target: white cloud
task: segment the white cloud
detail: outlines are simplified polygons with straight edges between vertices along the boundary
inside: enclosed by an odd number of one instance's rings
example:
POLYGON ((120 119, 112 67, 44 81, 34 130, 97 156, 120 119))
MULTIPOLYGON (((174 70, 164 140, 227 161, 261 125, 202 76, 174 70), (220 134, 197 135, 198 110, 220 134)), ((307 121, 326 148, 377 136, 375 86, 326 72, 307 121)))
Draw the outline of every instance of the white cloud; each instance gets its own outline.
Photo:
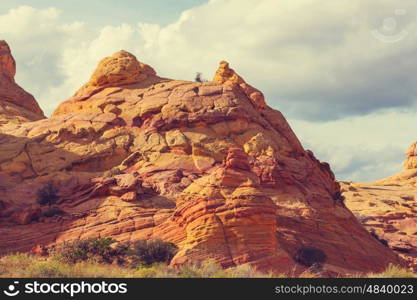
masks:
MULTIPOLYGON (((87 32, 85 26, 80 22, 76 22, 69 24, 62 24, 60 21, 60 12, 53 8, 42 10, 38 10, 28 6, 22 6, 15 9, 11 10, 5 15, 0 15, 0 37, 5 40, 10 44, 14 56, 17 61, 17 76, 16 80, 26 89, 35 95, 44 109, 49 112, 61 101, 71 93, 71 91, 65 91, 59 87, 67 87, 66 83, 69 78, 62 60, 67 50, 77 47, 82 40, 87 37, 87 32), (55 98, 58 94, 61 97, 55 98)), ((76 73, 69 75, 77 77, 76 73)))
POLYGON ((320 160, 329 162, 340 180, 361 181, 370 181, 389 176, 401 171, 407 147, 416 139, 414 129, 417 118, 417 112, 404 112, 391 110, 364 116, 351 117, 340 120, 317 123, 297 120, 289 120, 292 126, 306 148, 310 148, 320 160))
POLYGON ((291 121, 303 142, 314 150, 320 159, 330 161, 338 176, 344 179, 375 179, 400 169, 405 147, 415 139, 410 132, 414 117, 410 110, 404 113, 392 112, 415 107, 417 60, 413 58, 417 50, 417 3, 411 0, 391 1, 352 0, 348 2, 329 0, 259 0, 212 0, 207 4, 184 11, 177 21, 167 26, 140 22, 100 28, 86 25, 74 15, 74 22, 69 24, 61 21, 62 12, 53 8, 40 10, 26 6, 17 8, 0 16, 0 36, 10 43, 18 64, 18 82, 26 89, 34 94, 48 114, 86 81, 101 58, 121 49, 131 51, 141 60, 152 65, 160 75, 173 78, 192 79, 196 72, 202 72, 204 77, 210 79, 220 60, 226 59, 249 82, 265 92, 270 105, 281 110, 291 121), (377 30, 388 38, 404 31, 406 36, 396 43, 386 43, 374 37, 371 30, 377 30), (386 17, 395 16, 396 24, 386 17))

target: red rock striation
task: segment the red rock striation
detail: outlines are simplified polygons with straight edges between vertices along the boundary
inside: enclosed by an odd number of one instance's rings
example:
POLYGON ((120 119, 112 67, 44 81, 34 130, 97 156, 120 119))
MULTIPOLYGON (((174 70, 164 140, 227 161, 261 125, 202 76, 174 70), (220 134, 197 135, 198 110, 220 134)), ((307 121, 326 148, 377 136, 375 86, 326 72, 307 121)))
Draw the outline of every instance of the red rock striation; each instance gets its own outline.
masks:
POLYGON ((135 241, 140 239, 161 238, 175 243, 181 248, 171 264, 193 263, 212 258, 226 267, 249 263, 261 269, 287 272, 306 269, 293 258, 304 247, 316 247, 328 257, 324 267, 331 272, 350 273, 382 270, 390 263, 401 263, 398 257, 369 234, 344 205, 340 196, 340 189, 328 165, 317 160, 311 152, 304 149, 281 113, 267 106, 260 92, 247 84, 223 61, 212 82, 191 82, 161 78, 148 66, 137 61, 134 55, 121 51, 101 62, 89 82, 70 99, 60 105, 51 118, 34 122, 3 125, 0 137, 0 252, 29 251, 36 245, 49 246, 67 240, 91 237, 113 237, 120 241, 135 241), (52 182, 60 199, 54 204, 65 214, 51 217, 44 216, 47 209, 36 204, 37 193, 47 182, 52 182), (34 218, 25 217, 30 212, 34 218))
POLYGON ((43 113, 33 96, 28 93, 16 84, 14 77, 16 73, 16 65, 8 44, 4 41, 0 40, 0 125, 13 122, 16 123, 38 120, 44 118, 43 113))

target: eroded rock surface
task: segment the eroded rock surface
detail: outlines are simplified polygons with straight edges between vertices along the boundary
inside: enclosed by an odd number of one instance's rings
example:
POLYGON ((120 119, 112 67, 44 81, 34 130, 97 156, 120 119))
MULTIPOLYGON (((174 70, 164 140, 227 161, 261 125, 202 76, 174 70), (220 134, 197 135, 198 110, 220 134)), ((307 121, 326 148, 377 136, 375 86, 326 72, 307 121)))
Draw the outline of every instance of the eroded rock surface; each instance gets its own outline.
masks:
MULTIPOLYGON (((398 174, 378 181, 367 183, 358 183, 346 182, 342 183, 343 196, 346 198, 346 205, 356 215, 358 219, 370 232, 374 232, 379 240, 395 251, 408 262, 409 266, 417 270, 417 169, 413 168, 414 158, 408 150, 404 171, 398 174)), ((410 149, 414 149, 413 145, 410 149)))
POLYGON ((22 124, 10 123, 1 127, 0 142, 0 234, 1 252, 28 251, 36 244, 47 246, 67 240, 91 237, 113 237, 120 241, 159 238, 176 243, 180 249, 172 264, 193 263, 212 258, 226 267, 246 263, 265 270, 292 272, 306 268, 293 260, 302 247, 315 247, 327 255, 325 268, 332 272, 349 273, 383 270, 389 263, 402 263, 389 248, 382 245, 365 230, 341 201, 340 188, 328 164, 319 162, 311 152, 304 149, 281 113, 267 106, 262 93, 247 84, 223 61, 213 82, 192 82, 159 78, 151 67, 137 61, 133 55, 123 51, 102 61, 88 83, 71 98, 60 105, 51 118, 22 124), (37 205, 37 193, 48 182, 52 182, 60 199, 55 204, 64 214, 51 217, 45 217, 46 207, 37 205))
POLYGON ((19 123, 38 120, 44 118, 43 113, 33 96, 25 91, 19 86, 16 83, 14 79, 16 72, 16 65, 8 44, 4 41, 0 40, 0 125, 8 123, 19 123))
POLYGON ((407 151, 406 155, 406 159, 404 164, 405 170, 412 169, 416 169, 417 167, 417 142, 411 145, 407 151))

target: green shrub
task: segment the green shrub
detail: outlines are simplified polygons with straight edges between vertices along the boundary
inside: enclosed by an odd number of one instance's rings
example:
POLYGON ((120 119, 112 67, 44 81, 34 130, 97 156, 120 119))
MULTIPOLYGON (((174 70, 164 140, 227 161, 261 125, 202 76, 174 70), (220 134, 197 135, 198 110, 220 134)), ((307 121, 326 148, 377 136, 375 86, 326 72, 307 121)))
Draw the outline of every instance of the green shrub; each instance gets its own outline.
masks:
POLYGON ((37 202, 41 205, 48 205, 50 206, 58 201, 60 197, 58 196, 56 188, 52 182, 48 182, 38 191, 37 198, 37 202))
POLYGON ((52 251, 54 256, 60 260, 67 263, 74 263, 91 259, 97 259, 104 262, 109 263, 119 254, 117 249, 113 249, 110 245, 116 242, 116 240, 109 238, 90 238, 90 239, 71 241, 73 242, 67 242, 57 247, 52 251))
POLYGON ((134 243, 133 248, 129 252, 129 253, 133 259, 133 263, 137 265, 140 264, 150 265, 154 263, 169 263, 172 259, 178 250, 177 246, 175 244, 157 239, 155 240, 141 240, 134 243))

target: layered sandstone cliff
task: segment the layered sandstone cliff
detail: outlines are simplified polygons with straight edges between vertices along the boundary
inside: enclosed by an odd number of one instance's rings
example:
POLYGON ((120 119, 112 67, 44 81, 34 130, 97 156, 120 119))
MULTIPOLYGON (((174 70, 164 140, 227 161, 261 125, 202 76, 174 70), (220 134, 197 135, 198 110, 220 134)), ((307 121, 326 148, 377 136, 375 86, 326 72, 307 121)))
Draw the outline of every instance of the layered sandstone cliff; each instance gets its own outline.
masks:
POLYGON ((294 257, 305 247, 313 247, 327 256, 325 267, 329 271, 348 273, 382 270, 390 263, 401 263, 398 257, 369 234, 345 206, 340 195, 340 189, 328 164, 319 162, 311 152, 304 149, 281 113, 267 106, 263 94, 248 84, 223 61, 212 82, 201 83, 160 78, 150 66, 139 62, 131 53, 121 51, 101 61, 89 82, 58 107, 51 118, 27 123, 10 123, 1 127, 0 140, 0 252, 27 251, 35 244, 50 245, 67 240, 91 237, 113 237, 120 241, 159 238, 176 243, 180 249, 172 264, 193 263, 212 258, 226 267, 247 263, 263 269, 289 272, 307 268, 295 262, 294 257), (47 209, 36 203, 37 191, 50 182, 56 187, 59 198, 56 204, 65 214, 48 218, 41 214, 47 209))
POLYGON ((16 73, 16 65, 8 44, 4 41, 0 39, 0 125, 13 122, 14 123, 18 123, 38 120, 44 118, 43 113, 33 96, 26 92, 21 87, 17 85, 14 78, 16 73))
POLYGON ((417 270, 417 159, 416 144, 414 144, 407 150, 404 170, 398 174, 387 178, 368 183, 356 183, 348 182, 342 183, 343 194, 346 199, 347 207, 352 210, 361 222, 369 231, 374 232, 380 241, 398 253, 408 262, 409 266, 417 270))

